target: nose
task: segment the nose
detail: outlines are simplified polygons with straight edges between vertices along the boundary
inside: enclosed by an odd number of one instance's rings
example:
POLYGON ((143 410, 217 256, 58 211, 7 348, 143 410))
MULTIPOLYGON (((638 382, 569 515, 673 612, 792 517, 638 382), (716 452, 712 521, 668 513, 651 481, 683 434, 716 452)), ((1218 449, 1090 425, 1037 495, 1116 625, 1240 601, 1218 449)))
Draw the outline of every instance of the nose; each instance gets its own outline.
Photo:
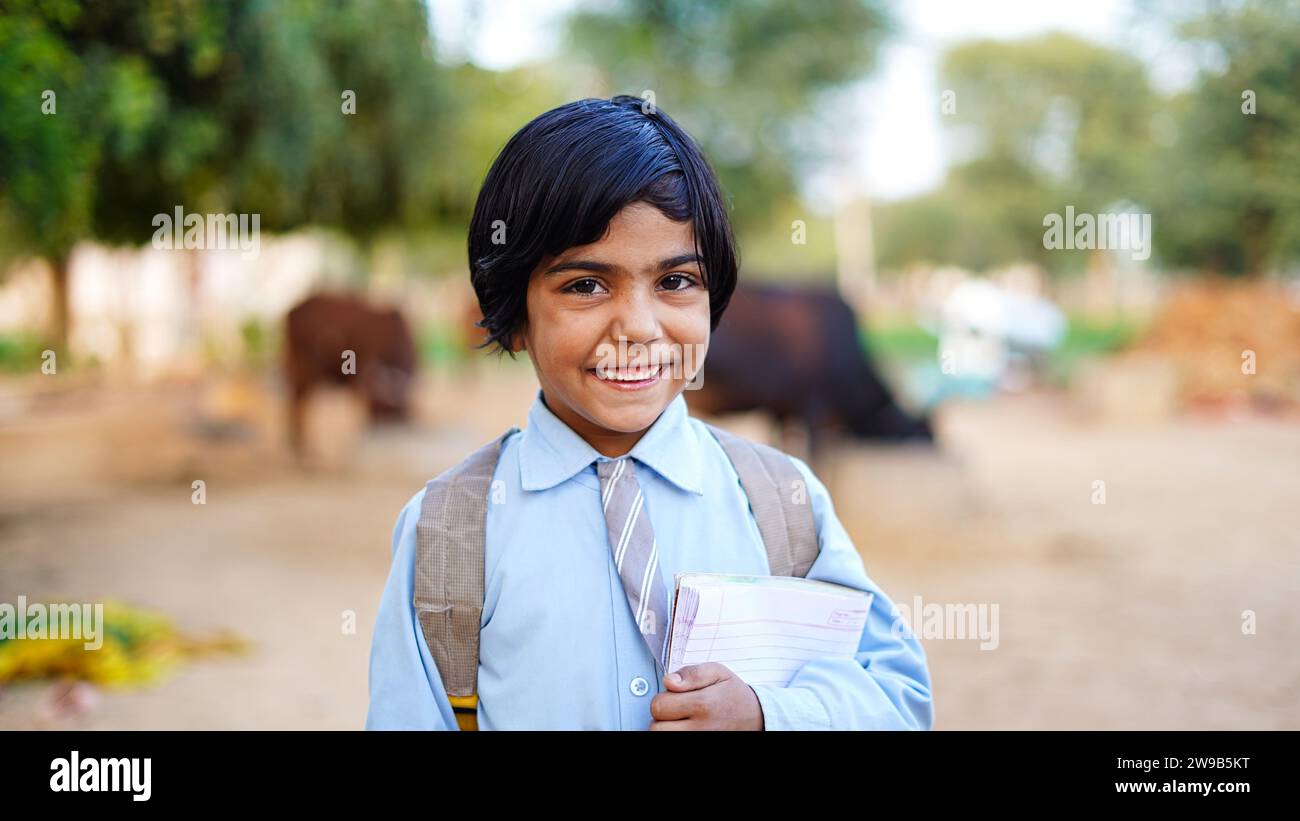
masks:
POLYGON ((623 293, 615 303, 615 311, 611 331, 616 342, 621 338, 625 338, 629 344, 634 343, 647 344, 660 338, 662 334, 662 326, 656 311, 657 307, 653 295, 639 288, 623 293))

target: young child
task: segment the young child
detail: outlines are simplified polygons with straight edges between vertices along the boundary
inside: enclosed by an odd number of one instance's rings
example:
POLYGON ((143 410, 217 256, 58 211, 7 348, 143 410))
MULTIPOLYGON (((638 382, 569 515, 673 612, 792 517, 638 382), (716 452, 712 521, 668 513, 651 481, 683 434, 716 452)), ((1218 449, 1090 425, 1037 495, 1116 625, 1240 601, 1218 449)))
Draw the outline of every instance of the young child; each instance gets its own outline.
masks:
POLYGON ((928 729, 933 725, 930 679, 923 647, 895 624, 895 606, 869 577, 822 484, 803 461, 765 448, 770 467, 805 482, 815 557, 805 575, 874 594, 857 655, 804 662, 787 686, 748 685, 722 663, 695 664, 665 677, 663 654, 674 572, 773 573, 770 518, 746 492, 747 479, 709 426, 689 416, 682 393, 697 371, 737 281, 737 259, 726 210, 714 174, 695 142, 665 114, 633 96, 571 102, 535 118, 506 144, 485 179, 470 226, 468 262, 490 342, 512 353, 528 351, 540 385, 523 430, 514 429, 414 495, 398 517, 392 536, 393 562, 377 616, 371 656, 368 729, 710 729, 928 729))

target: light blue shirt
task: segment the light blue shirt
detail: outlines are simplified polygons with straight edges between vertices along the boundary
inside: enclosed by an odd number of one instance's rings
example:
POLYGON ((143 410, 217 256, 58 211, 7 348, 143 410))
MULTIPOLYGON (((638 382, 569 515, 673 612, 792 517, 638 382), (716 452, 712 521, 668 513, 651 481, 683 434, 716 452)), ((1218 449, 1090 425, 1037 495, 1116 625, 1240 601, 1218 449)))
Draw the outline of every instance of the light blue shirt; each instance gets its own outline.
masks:
MULTIPOLYGON (((596 461, 607 460, 546 407, 539 389, 530 410, 527 427, 505 439, 494 477, 494 497, 486 516, 486 584, 480 643, 478 725, 479 729, 648 729, 651 700, 663 689, 652 655, 637 628, 613 560, 601 506, 596 461)), ((787 686, 755 685, 767 729, 930 729, 933 719, 930 677, 923 648, 909 632, 891 630, 898 610, 867 575, 860 556, 834 512, 828 491, 801 459, 790 457, 806 478, 819 534, 820 554, 806 577, 853 587, 874 594, 856 656, 806 661, 787 686)), ((765 547, 732 463, 703 423, 691 417, 680 393, 630 451, 660 552, 661 573, 670 592, 675 572, 770 573, 765 547)), ((370 701, 366 729, 458 729, 454 714, 416 617, 413 600, 416 529, 424 493, 421 488, 400 512, 392 536, 393 562, 378 611, 370 661, 370 701)))

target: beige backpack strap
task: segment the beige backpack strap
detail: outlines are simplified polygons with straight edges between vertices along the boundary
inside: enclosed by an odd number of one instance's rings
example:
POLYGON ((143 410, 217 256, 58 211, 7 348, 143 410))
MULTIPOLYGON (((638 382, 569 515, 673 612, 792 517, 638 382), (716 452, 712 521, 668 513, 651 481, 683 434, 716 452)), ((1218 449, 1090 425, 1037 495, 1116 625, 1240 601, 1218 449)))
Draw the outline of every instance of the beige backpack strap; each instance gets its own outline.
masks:
POLYGON ((804 476, 786 454, 775 448, 743 438, 710 424, 705 423, 722 447, 736 470, 753 512, 767 551, 771 575, 805 576, 819 554, 819 545, 811 499, 804 476))
POLYGON ((488 496, 503 442, 520 428, 514 427, 427 483, 417 527, 417 550, 413 602, 424 637, 454 707, 463 726, 462 708, 472 707, 476 701, 480 625, 485 593, 485 533, 488 496))

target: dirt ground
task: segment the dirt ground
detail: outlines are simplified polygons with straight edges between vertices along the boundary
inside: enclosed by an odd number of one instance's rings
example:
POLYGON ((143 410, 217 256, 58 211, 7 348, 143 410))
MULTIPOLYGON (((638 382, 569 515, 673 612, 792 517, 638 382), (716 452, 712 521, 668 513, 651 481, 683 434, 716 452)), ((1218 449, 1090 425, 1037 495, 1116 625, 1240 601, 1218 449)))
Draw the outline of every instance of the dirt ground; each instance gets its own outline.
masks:
MULTIPOLYGON (((1182 416, 1159 424, 1100 424, 1080 418, 1064 395, 1029 395, 946 407, 938 419, 941 449, 846 446, 817 467, 871 574, 895 601, 998 606, 998 647, 981 651, 979 639, 927 638, 938 728, 1300 729, 1300 424, 1294 419, 1253 415, 1182 416), (1243 634, 1243 612, 1254 612, 1256 631, 1243 634)), ((0 728, 328 729, 362 727, 367 705, 367 667, 373 618, 389 566, 389 537, 398 510, 421 483, 512 423, 522 425, 535 387, 530 371, 517 368, 426 379, 414 426, 362 434, 346 397, 326 397, 316 404, 318 468, 304 473, 283 452, 278 398, 226 385, 113 388, 91 383, 38 397, 25 382, 0 387, 0 601, 113 598, 165 612, 187 632, 233 630, 251 642, 247 653, 192 661, 160 685, 122 692, 100 691, 88 710, 54 711, 52 686, 28 683, 0 691, 0 728), (190 502, 194 479, 206 481, 206 505, 190 502), (355 633, 342 628, 348 611, 356 615, 355 633)), ((764 430, 759 419, 720 420, 750 435, 764 430)))

